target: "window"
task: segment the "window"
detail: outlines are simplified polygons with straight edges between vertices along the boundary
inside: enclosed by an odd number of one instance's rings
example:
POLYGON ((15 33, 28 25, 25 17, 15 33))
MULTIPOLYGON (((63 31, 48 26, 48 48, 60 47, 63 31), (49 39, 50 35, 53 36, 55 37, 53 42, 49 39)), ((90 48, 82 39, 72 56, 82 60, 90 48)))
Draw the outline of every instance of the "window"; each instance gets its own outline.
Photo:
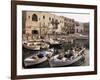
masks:
POLYGON ((51 23, 53 26, 55 23, 53 17, 51 23))
POLYGON ((40 18, 39 19, 40 21, 40 18))
POLYGON ((51 20, 51 17, 49 17, 49 20, 51 20))
POLYGON ((59 24, 58 20, 55 20, 55 29, 58 29, 58 24, 59 24))
POLYGON ((76 26, 79 26, 79 23, 76 23, 76 26))
POLYGON ((30 19, 30 16, 27 17, 30 19))
POLYGON ((53 21, 54 21, 53 17, 52 20, 53 21))
POLYGON ((81 32, 84 32, 82 30, 81 28, 81 32))
POLYGON ((43 27, 45 27, 45 23, 43 23, 43 27))
POLYGON ((77 28, 77 32, 78 34, 78 30, 77 28))
POLYGON ((32 17, 32 21, 38 21, 38 18, 36 14, 33 14, 32 17))
POLYGON ((38 31, 36 30, 32 30, 32 34, 38 34, 38 31))
POLYGON ((45 19, 45 16, 43 16, 43 19, 45 19))

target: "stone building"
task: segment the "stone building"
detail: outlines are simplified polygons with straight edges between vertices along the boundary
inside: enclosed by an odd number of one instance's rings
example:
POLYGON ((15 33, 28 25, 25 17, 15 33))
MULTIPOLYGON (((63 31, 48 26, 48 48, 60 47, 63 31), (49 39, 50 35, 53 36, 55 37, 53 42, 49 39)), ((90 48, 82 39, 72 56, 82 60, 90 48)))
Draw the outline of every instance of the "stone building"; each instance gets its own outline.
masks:
POLYGON ((75 33, 83 33, 84 31, 84 24, 80 22, 76 21, 75 24, 75 33))
POLYGON ((89 35, 89 23, 84 23, 84 33, 89 35))
POLYGON ((75 32, 74 19, 67 18, 63 16, 59 16, 55 14, 46 12, 42 12, 38 11, 40 12, 30 11, 23 11, 22 13, 22 17, 23 33, 23 37, 24 37, 29 40, 37 38, 35 39, 37 39, 41 37, 42 38, 48 37, 49 34, 60 34, 64 33, 71 34, 75 32))
POLYGON ((64 26, 67 27, 67 34, 74 34, 75 32, 75 23, 74 19, 69 18, 65 17, 65 22, 64 26))
POLYGON ((37 12, 27 11, 23 11, 23 32, 28 35, 28 38, 30 35, 30 38, 33 38, 37 36, 38 37, 44 37, 45 35, 50 33, 61 32, 61 27, 65 26, 64 25, 63 21, 64 23, 64 19, 63 19, 60 17, 53 14, 52 14, 45 12, 37 12))

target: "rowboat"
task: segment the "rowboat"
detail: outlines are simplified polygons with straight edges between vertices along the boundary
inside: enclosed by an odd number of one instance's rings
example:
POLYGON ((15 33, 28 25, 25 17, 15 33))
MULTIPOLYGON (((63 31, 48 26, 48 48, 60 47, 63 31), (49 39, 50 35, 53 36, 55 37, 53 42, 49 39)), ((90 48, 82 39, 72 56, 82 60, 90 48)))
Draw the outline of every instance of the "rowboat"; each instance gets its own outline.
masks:
POLYGON ((30 50, 36 50, 45 49, 49 47, 49 44, 46 43, 41 41, 35 41, 31 42, 23 43, 23 47, 30 50))
POLYGON ((78 61, 82 59, 83 58, 85 58, 85 53, 84 55, 85 48, 83 49, 77 53, 75 54, 77 55, 75 55, 70 58, 63 57, 60 59, 58 59, 58 56, 60 55, 56 55, 54 56, 49 60, 51 68, 52 67, 58 67, 65 66, 73 64, 78 61))
POLYGON ((39 52, 39 53, 28 57, 24 59, 24 63, 25 67, 39 64, 44 62, 48 60, 48 57, 47 56, 51 57, 53 53, 50 51, 42 51, 44 52, 39 52))

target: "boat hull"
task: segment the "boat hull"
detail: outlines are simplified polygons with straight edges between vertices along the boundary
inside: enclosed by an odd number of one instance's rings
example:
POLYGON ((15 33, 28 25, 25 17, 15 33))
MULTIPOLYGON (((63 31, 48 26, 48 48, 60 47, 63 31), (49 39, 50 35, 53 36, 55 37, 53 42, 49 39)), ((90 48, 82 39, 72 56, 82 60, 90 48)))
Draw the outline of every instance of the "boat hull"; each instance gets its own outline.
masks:
POLYGON ((40 64, 46 61, 47 59, 47 57, 44 57, 44 58, 37 60, 31 60, 33 59, 29 60, 28 59, 30 58, 25 59, 24 61, 24 65, 27 67, 28 66, 40 64))
POLYGON ((50 60, 51 67, 55 67, 68 66, 74 64, 83 58, 85 57, 82 56, 80 56, 78 57, 72 61, 68 60, 67 61, 61 60, 63 61, 57 61, 59 62, 52 60, 54 59, 50 60))
POLYGON ((51 58, 50 61, 51 67, 55 67, 66 66, 71 65, 75 63, 80 60, 84 62, 85 58, 85 55, 80 53, 83 51, 85 50, 83 50, 78 53, 80 54, 75 57, 69 58, 71 59, 63 57, 64 58, 60 59, 56 58, 60 55, 57 55, 51 58))

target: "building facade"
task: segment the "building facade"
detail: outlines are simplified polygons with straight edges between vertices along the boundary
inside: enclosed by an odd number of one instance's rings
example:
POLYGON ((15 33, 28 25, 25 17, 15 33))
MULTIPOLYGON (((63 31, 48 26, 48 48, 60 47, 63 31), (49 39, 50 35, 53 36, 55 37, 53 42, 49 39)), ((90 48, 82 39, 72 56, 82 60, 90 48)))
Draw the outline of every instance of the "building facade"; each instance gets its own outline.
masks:
POLYGON ((65 24, 64 25, 67 29, 67 34, 74 34, 75 32, 75 23, 74 19, 72 19, 65 17, 65 24))
POLYGON ((84 31, 84 24, 80 22, 76 21, 75 24, 75 33, 83 33, 84 31))
POLYGON ((22 14, 22 18, 23 32, 23 36, 30 40, 36 38, 41 38, 39 37, 44 38, 48 35, 51 34, 63 34, 61 33, 68 34, 73 34, 75 31, 75 25, 74 21, 75 23, 74 19, 67 18, 63 16, 59 16, 55 14, 46 12, 39 12, 27 11, 23 11, 22 14))
POLYGON ((89 35, 89 23, 84 23, 83 27, 84 25, 84 33, 89 35))

